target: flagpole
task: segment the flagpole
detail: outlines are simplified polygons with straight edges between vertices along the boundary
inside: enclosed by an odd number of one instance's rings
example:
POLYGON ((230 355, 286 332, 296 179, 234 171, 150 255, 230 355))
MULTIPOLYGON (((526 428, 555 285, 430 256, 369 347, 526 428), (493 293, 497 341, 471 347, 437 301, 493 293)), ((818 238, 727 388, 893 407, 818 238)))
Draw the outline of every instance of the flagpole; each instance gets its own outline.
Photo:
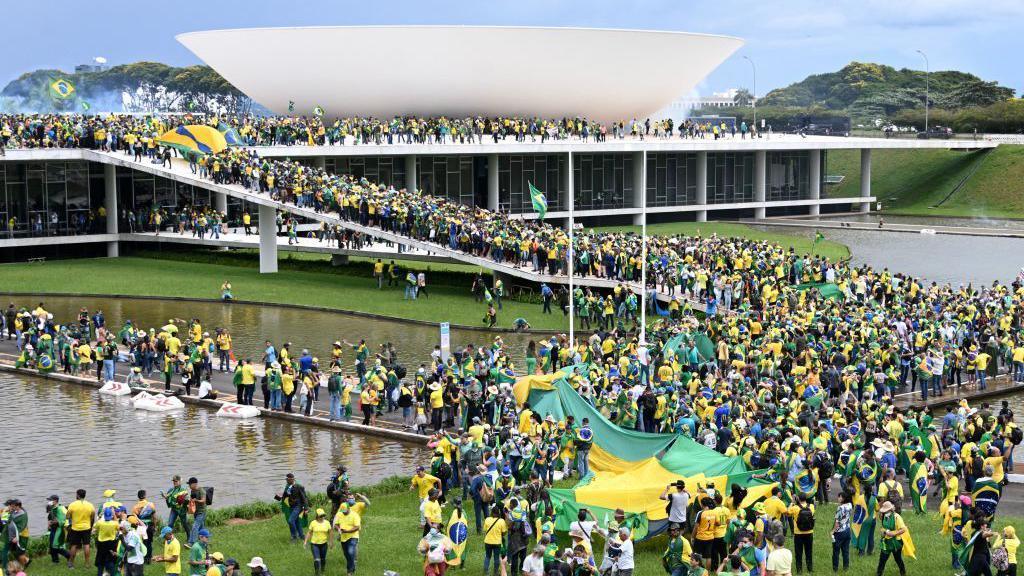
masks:
POLYGON ((568 151, 568 165, 567 163, 568 177, 569 213, 569 246, 567 251, 568 269, 568 289, 569 293, 568 297, 569 309, 569 344, 572 348, 573 357, 575 353, 574 316, 574 289, 573 285, 574 263, 574 176, 572 152, 568 151))
POLYGON ((641 194, 641 203, 642 249, 641 254, 642 258, 641 267, 641 329, 639 342, 640 346, 646 346, 646 312, 647 302, 646 275, 648 258, 647 255, 647 245, 646 196, 646 151, 643 151, 641 157, 642 165, 640 182, 634 184, 639 190, 634 192, 641 194))

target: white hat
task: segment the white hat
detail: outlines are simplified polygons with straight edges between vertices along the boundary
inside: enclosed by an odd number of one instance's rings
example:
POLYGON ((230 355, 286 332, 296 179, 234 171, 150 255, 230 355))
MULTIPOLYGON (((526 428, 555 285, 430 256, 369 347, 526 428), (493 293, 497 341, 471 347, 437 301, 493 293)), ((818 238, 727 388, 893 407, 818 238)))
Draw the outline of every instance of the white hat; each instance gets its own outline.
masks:
POLYGON ((266 566, 263 561, 262 557, 256 556, 251 559, 252 560, 248 563, 248 567, 253 568, 258 568, 266 569, 266 566))

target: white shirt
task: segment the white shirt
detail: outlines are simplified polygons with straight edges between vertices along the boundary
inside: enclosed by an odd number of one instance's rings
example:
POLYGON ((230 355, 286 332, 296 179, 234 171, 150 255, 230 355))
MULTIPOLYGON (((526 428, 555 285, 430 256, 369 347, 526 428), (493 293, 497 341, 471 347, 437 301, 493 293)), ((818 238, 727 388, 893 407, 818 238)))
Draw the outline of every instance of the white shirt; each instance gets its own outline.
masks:
POLYGON ((143 544, 137 533, 130 529, 124 536, 126 546, 131 549, 126 559, 127 563, 135 565, 143 565, 146 556, 140 552, 143 544))
POLYGON ((204 379, 200 384, 198 391, 198 398, 205 398, 213 389, 212 384, 204 379))
POLYGON ((618 568, 621 570, 629 570, 634 569, 634 549, 632 539, 628 539, 624 541, 621 541, 619 546, 621 551, 620 555, 616 563, 618 568))
POLYGON ((522 573, 529 576, 543 576, 545 573, 543 560, 543 556, 538 557, 534 554, 528 554, 524 560, 522 566, 522 573))
POLYGON ((670 500, 669 517, 669 521, 680 524, 685 524, 687 519, 687 510, 689 505, 690 497, 689 493, 684 490, 683 492, 671 492, 667 495, 670 500))

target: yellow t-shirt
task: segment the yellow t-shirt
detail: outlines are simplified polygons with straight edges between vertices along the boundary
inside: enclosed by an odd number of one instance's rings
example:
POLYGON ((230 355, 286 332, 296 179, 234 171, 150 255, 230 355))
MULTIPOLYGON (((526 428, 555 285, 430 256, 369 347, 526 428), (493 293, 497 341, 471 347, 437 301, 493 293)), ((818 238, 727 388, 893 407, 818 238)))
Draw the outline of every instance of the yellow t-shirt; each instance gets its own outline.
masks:
POLYGON ((699 515, 696 522, 695 539, 703 541, 713 540, 715 537, 715 531, 718 521, 718 514, 713 510, 702 510, 699 515))
POLYGON ((771 496, 765 502, 765 510, 767 515, 776 520, 780 520, 787 512, 787 508, 784 502, 779 498, 775 496, 771 496))
POLYGON ((174 562, 165 562, 165 574, 181 574, 181 547, 180 543, 173 535, 172 538, 169 542, 165 540, 164 544, 162 557, 166 558, 171 557, 178 557, 174 562))
POLYGON ((310 543, 315 544, 323 544, 327 543, 331 528, 331 524, 325 520, 314 520, 308 524, 308 528, 310 535, 310 543))
POLYGON ((507 531, 507 525, 502 518, 489 517, 484 520, 483 525, 483 529, 485 534, 484 539, 484 544, 501 545, 503 536, 507 531))
POLYGON ((427 498, 430 490, 434 488, 439 483, 439 479, 429 474, 425 474, 421 477, 415 474, 411 481, 412 485, 417 488, 419 498, 422 500, 427 498))
MULTIPOLYGON (((342 530, 348 530, 361 527, 361 516, 351 510, 348 514, 343 514, 339 513, 336 517, 334 522, 336 527, 342 530)), ((359 538, 359 530, 352 532, 345 532, 341 533, 339 538, 342 543, 354 538, 359 538)))
MULTIPOLYGON (((789 509, 789 514, 794 520, 794 534, 802 535, 805 534, 811 534, 814 532, 813 528, 809 530, 802 530, 796 527, 795 519, 797 518, 800 511, 800 507, 794 503, 789 509)), ((810 510, 813 516, 815 512, 815 508, 812 502, 806 505, 810 510)))
POLYGON ((107 542, 112 541, 116 538, 118 529, 118 522, 114 520, 98 520, 94 527, 99 542, 107 542))
POLYGON ((89 530, 92 526, 92 520, 94 519, 96 512, 94 505, 87 501, 83 500, 76 500, 67 507, 67 517, 71 529, 76 531, 89 530))
POLYGON ((426 520, 431 523, 442 523, 442 512, 440 504, 436 501, 431 501, 429 500, 423 503, 423 515, 426 520))

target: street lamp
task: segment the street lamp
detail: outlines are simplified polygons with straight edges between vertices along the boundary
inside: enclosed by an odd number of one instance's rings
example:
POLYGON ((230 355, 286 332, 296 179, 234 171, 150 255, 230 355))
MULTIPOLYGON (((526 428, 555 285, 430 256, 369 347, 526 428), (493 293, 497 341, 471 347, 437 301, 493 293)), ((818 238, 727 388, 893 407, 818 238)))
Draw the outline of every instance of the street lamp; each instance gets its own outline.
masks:
POLYGON ((926 83, 925 106, 925 134, 927 135, 929 127, 929 85, 930 67, 928 57, 922 50, 919 49, 915 51, 922 56, 925 62, 926 70, 926 78, 925 76, 926 83))
POLYGON ((756 66, 753 60, 745 55, 741 57, 750 63, 752 70, 752 84, 751 103, 753 111, 753 120, 755 131, 756 129, 760 137, 760 131, 757 125, 756 106, 756 66))

